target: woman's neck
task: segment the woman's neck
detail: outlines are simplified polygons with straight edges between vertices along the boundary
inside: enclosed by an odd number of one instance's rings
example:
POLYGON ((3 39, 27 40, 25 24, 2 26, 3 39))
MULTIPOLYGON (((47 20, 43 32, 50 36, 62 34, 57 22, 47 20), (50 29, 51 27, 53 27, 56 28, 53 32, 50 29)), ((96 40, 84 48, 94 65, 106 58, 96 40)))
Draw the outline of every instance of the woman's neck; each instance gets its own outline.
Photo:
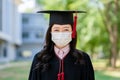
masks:
POLYGON ((70 44, 68 44, 62 47, 55 45, 55 47, 58 47, 56 48, 61 49, 67 46, 68 45, 70 44))

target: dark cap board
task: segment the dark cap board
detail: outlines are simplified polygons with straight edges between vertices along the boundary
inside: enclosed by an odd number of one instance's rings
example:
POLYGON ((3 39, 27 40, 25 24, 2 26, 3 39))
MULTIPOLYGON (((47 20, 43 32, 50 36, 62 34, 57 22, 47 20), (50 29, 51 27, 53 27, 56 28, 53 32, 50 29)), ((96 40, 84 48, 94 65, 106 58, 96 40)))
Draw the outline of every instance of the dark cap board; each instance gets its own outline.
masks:
POLYGON ((56 24, 71 24, 72 26, 73 22, 73 13, 85 13, 85 11, 67 11, 53 10, 48 10, 44 11, 39 11, 36 13, 46 13, 50 14, 49 24, 51 25, 56 24))

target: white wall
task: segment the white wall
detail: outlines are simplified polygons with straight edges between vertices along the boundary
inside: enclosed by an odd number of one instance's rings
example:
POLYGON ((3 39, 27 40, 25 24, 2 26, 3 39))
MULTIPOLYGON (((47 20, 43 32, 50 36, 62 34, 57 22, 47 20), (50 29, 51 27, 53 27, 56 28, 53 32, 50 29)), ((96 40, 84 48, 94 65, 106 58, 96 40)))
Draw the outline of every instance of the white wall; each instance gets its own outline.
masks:
POLYGON ((21 29, 21 15, 18 11, 17 8, 18 4, 17 6, 14 1, 15 0, 0 0, 0 2, 2 1, 2 6, 1 10, 2 8, 1 12, 2 14, 0 14, 1 15, 2 15, 2 22, 1 20, 2 25, 1 28, 2 26, 2 31, 0 31, 0 40, 1 44, 0 45, 2 49, 0 51, 1 53, 0 54, 4 54, 4 49, 6 48, 7 55, 6 57, 2 56, 1 55, 0 61, 10 61, 15 59, 16 57, 16 53, 17 55, 16 50, 17 52, 16 46, 20 46, 22 42, 21 34, 22 36, 21 29))

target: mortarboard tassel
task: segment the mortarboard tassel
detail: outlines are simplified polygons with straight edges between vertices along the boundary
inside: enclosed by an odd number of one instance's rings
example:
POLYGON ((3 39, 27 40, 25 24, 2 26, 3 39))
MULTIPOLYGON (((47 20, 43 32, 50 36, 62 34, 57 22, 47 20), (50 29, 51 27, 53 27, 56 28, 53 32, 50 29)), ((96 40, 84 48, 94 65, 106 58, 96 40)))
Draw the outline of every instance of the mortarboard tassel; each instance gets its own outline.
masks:
POLYGON ((61 74, 59 72, 57 76, 58 76, 58 79, 56 80, 61 80, 60 77, 61 79, 61 74))
POLYGON ((74 22, 73 27, 72 38, 75 38, 76 34, 76 30, 77 20, 77 12, 76 15, 74 17, 74 22))
POLYGON ((64 60, 60 60, 60 63, 59 72, 57 76, 58 76, 57 80, 64 80, 64 60), (60 72, 61 70, 61 66, 62 68, 62 72, 60 72))
POLYGON ((61 80, 64 80, 64 72, 62 72, 61 75, 61 80))

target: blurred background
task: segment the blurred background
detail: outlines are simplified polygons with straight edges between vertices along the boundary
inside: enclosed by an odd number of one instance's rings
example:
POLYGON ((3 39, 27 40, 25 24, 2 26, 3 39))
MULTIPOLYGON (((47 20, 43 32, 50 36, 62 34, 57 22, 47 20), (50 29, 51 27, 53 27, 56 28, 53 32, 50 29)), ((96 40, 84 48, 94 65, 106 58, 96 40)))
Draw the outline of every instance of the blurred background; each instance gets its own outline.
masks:
POLYGON ((26 80, 28 79, 29 71, 31 64, 33 58, 35 54, 41 50, 44 44, 46 31, 48 26, 48 19, 49 15, 39 14, 35 13, 39 10, 83 10, 88 12, 85 14, 78 14, 77 29, 77 48, 86 52, 90 55, 93 65, 95 72, 95 76, 96 80, 120 80, 120 0, 0 0, 0 80, 26 80))

